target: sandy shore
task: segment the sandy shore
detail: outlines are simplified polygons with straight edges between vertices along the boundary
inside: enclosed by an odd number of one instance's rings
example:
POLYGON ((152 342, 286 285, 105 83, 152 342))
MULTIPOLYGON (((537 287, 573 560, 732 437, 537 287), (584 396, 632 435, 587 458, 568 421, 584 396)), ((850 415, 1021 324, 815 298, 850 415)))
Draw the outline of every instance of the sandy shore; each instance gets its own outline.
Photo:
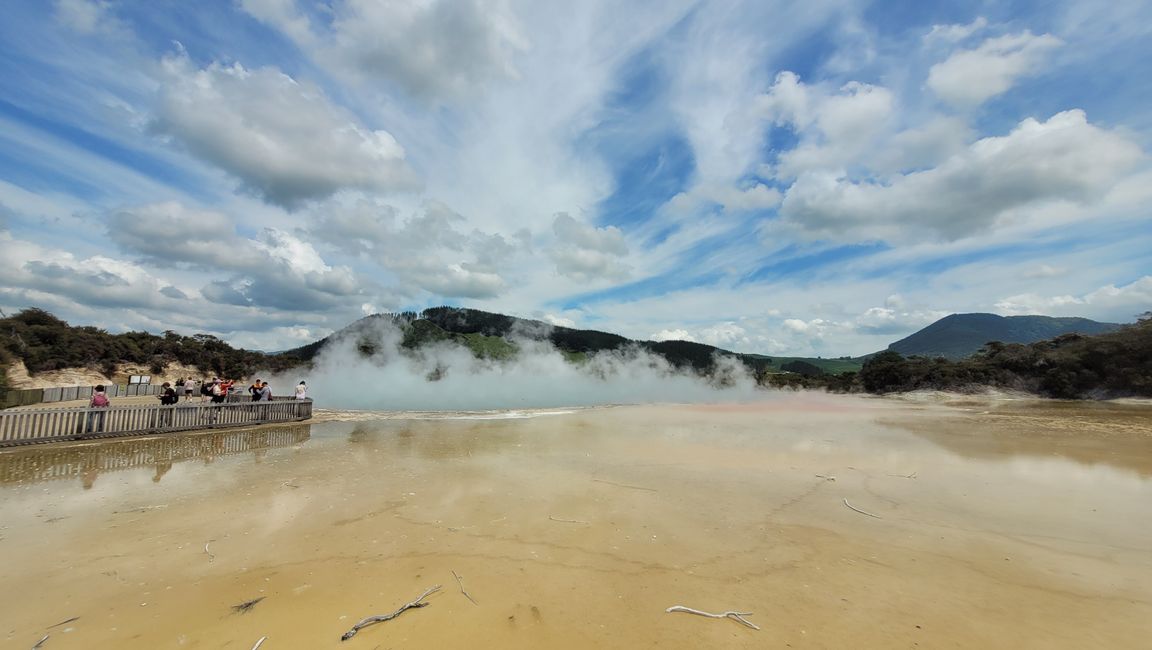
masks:
POLYGON ((554 648, 968 647, 1013 648, 1140 647, 1152 634, 1152 517, 1152 421, 1146 408, 974 403, 948 406, 874 399, 797 395, 756 404, 613 408, 498 419, 393 419, 362 413, 335 414, 286 442, 268 444, 224 432, 200 439, 204 452, 173 462, 170 447, 132 441, 54 451, 28 449, 0 454, 0 520, 2 645, 26 649, 48 632, 52 648, 248 648, 265 635, 263 648, 388 647, 554 648), (364 616, 391 612, 436 583, 444 586, 421 607, 341 642, 338 637, 364 616), (665 610, 675 604, 713 612, 740 610, 763 629, 665 610), (233 612, 232 605, 263 597, 248 613, 233 612))

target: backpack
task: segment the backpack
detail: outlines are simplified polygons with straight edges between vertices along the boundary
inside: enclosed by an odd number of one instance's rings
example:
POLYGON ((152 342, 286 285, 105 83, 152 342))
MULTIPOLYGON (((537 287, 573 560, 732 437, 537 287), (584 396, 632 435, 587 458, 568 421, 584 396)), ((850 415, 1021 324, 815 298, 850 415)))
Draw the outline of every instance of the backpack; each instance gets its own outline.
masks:
POLYGON ((92 396, 91 402, 91 407, 105 407, 109 406, 110 402, 104 393, 97 393, 92 396))

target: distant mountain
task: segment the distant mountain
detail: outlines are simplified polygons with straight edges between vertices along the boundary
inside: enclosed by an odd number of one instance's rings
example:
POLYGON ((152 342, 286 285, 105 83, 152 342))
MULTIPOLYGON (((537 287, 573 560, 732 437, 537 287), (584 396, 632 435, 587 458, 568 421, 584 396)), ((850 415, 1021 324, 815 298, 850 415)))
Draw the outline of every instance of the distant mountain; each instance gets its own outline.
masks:
POLYGON ((1115 331, 1123 326, 1112 323, 1104 323, 1078 317, 1018 316, 1007 317, 986 313, 952 314, 905 338, 890 344, 888 349, 906 356, 942 357, 950 359, 961 359, 976 353, 987 343, 992 341, 1027 344, 1071 333, 1094 335, 1115 331))

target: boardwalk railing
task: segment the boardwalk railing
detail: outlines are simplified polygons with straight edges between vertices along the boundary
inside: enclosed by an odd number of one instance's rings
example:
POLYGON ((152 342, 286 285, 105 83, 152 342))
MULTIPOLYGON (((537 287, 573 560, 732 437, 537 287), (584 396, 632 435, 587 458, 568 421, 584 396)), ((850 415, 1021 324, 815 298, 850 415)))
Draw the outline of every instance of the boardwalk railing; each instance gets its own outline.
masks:
POLYGON ((186 403, 173 406, 153 405, 113 406, 102 408, 73 407, 0 411, 0 447, 23 444, 192 430, 247 426, 271 422, 287 422, 307 420, 312 416, 312 399, 275 398, 270 402, 245 402, 213 404, 186 403))
MULTIPOLYGON (((94 385, 79 386, 27 389, 13 389, 5 391, 0 391, 0 408, 9 408, 28 405, 82 399, 86 400, 90 398, 94 390, 94 385)), ((156 384, 105 384, 108 398, 159 394, 161 387, 156 384)))

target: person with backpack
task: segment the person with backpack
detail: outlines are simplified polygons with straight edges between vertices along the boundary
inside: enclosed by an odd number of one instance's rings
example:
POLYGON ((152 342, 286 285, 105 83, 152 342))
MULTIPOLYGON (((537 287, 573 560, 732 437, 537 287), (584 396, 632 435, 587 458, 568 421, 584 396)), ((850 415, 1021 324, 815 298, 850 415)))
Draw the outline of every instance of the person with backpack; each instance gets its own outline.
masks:
POLYGON ((89 433, 99 432, 103 430, 105 421, 106 410, 110 405, 110 401, 106 394, 104 385, 97 385, 90 400, 85 429, 84 432, 89 433))
MULTIPOLYGON (((162 406, 176 406, 179 401, 179 397, 176 391, 169 382, 164 382, 161 386, 161 391, 158 397, 162 406)), ((172 411, 168 409, 162 409, 160 426, 171 426, 173 415, 172 411)))

